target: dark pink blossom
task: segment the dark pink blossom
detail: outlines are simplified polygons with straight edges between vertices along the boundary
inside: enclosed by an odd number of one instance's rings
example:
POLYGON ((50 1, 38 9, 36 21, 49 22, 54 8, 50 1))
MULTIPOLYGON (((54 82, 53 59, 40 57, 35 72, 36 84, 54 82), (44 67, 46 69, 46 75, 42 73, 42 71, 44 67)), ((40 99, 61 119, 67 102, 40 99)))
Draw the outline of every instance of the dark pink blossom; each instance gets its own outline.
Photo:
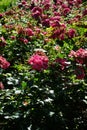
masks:
POLYGON ((65 38, 65 34, 63 33, 62 32, 59 36, 60 41, 61 40, 64 40, 65 38))
POLYGON ((4 15, 1 13, 0 14, 0 19, 3 18, 4 15))
POLYGON ((26 5, 27 4, 26 0, 24 0, 20 3, 22 3, 22 5, 26 5))
POLYGON ((61 18, 59 15, 55 15, 57 16, 50 17, 50 20, 55 21, 56 20, 60 21, 60 17, 61 18))
POLYGON ((65 16, 70 13, 71 9, 70 11, 70 8, 64 8, 63 13, 64 17, 65 16))
POLYGON ((55 21, 50 21, 50 26, 55 27, 61 26, 60 25, 60 24, 59 20, 53 20, 55 21))
POLYGON ((58 36, 60 35, 60 30, 58 29, 54 31, 52 35, 53 40, 54 39, 59 37, 58 36))
POLYGON ((49 19, 45 19, 42 21, 42 25, 48 27, 50 26, 50 20, 49 19))
POLYGON ((43 9, 44 10, 49 10, 50 6, 50 3, 45 3, 43 9))
POLYGON ((9 37, 13 40, 16 39, 16 36, 11 36, 9 37))
POLYGON ((42 15, 42 8, 38 7, 34 7, 31 11, 32 11, 32 17, 34 17, 36 19, 40 16, 42 15))
POLYGON ((19 38, 19 40, 25 44, 27 44, 29 42, 27 38, 19 38))
POLYGON ((58 58, 54 61, 59 64, 60 64, 62 70, 64 70, 67 65, 68 65, 66 59, 60 58, 58 58))
POLYGON ((76 33, 76 30, 74 29, 69 29, 68 33, 67 33, 69 38, 71 38, 75 37, 76 33))
POLYGON ((24 31, 26 36, 33 36, 34 34, 33 30, 30 28, 25 28, 24 31))
POLYGON ((3 69, 7 69, 10 65, 10 64, 4 57, 0 56, 0 67, 3 69))
POLYGON ((86 9, 84 10, 83 11, 83 16, 87 15, 87 9, 86 9))
POLYGON ((61 7, 64 8, 68 8, 68 5, 66 4, 62 4, 61 7))
POLYGON ((84 70, 82 66, 77 66, 76 71, 75 69, 76 78, 79 79, 84 79, 85 75, 85 74, 84 70))

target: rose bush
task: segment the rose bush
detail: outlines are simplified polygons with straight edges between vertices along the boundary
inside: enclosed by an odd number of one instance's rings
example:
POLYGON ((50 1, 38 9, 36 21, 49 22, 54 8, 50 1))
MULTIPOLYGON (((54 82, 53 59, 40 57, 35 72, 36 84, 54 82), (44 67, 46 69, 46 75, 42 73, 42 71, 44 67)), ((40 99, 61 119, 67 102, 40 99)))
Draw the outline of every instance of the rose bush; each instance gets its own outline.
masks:
POLYGON ((85 130, 87 126, 87 63, 87 3, 80 0, 52 0, 44 0, 40 1, 36 0, 26 1, 28 0, 24 0, 17 3, 18 4, 5 12, 0 13, 0 126, 1 130, 14 130, 12 129, 26 130, 85 130))

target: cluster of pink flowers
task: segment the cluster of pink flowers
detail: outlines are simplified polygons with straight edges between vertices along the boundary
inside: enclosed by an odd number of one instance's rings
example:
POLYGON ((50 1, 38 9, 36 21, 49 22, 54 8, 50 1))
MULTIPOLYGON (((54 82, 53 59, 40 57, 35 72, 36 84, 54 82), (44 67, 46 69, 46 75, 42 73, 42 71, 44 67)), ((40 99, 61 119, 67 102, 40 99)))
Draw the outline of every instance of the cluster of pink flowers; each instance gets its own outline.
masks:
POLYGON ((77 63, 82 64, 86 64, 87 66, 87 50, 80 48, 79 50, 75 51, 72 50, 69 55, 69 57, 73 57, 75 59, 77 63))
POLYGON ((0 56, 0 67, 3 69, 7 69, 10 65, 10 64, 4 57, 0 56))
POLYGON ((34 54, 29 58, 28 63, 29 64, 31 65, 33 69, 40 71, 46 69, 47 69, 48 65, 48 61, 49 61, 47 56, 45 55, 34 54))
POLYGON ((76 36, 76 30, 72 28, 70 28, 67 32, 66 27, 66 25, 64 24, 60 24, 57 20, 55 24, 55 22, 52 24, 53 28, 54 28, 51 36, 53 39, 57 38, 61 40, 64 40, 67 35, 68 38, 72 38, 76 36))
POLYGON ((81 48, 76 51, 74 51, 72 50, 69 55, 70 58, 74 58, 75 62, 77 63, 76 66, 77 66, 75 70, 75 72, 77 79, 83 79, 85 77, 85 73, 84 66, 83 67, 84 63, 87 67, 87 50, 81 48))
POLYGON ((34 34, 33 30, 30 28, 19 28, 18 30, 18 34, 24 35, 27 36, 33 36, 34 34))
POLYGON ((19 38, 18 39, 25 44, 27 44, 34 34, 33 30, 30 28, 28 27, 24 28, 20 27, 18 29, 19 38))

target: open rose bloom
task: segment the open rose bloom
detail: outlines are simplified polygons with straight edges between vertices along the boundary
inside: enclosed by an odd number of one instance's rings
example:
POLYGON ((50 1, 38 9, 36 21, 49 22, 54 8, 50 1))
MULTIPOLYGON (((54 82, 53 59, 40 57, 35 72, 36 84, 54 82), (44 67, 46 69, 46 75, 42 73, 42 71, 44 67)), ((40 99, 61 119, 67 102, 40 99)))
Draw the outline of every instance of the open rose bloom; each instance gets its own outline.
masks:
POLYGON ((47 56, 43 55, 35 54, 33 54, 28 61, 29 62, 27 63, 31 65, 33 69, 40 71, 46 69, 47 69, 48 65, 48 61, 49 61, 47 56))
POLYGON ((3 69, 7 69, 10 65, 10 64, 4 57, 0 56, 0 67, 3 69))

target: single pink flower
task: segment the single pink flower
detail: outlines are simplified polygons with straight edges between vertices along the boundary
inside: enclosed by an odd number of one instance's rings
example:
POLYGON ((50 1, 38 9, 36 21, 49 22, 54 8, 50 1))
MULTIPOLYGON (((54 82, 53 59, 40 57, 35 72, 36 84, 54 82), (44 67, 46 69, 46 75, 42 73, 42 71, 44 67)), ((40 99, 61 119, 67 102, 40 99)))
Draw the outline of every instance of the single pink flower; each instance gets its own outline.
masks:
POLYGON ((33 30, 30 28, 25 28, 24 31, 26 36, 33 36, 34 34, 33 30))
POLYGON ((71 9, 70 11, 70 8, 66 7, 68 8, 64 8, 63 13, 64 17, 65 16, 70 13, 71 9))
POLYGON ((0 67, 3 69, 7 69, 10 65, 10 64, 4 57, 0 56, 0 67))
POLYGON ((69 29, 68 33, 67 33, 69 38, 71 38, 75 37, 76 33, 76 30, 74 29, 69 29))
POLYGON ((32 10, 32 17, 34 17, 36 19, 40 16, 42 15, 42 8, 38 7, 34 7, 32 10))

